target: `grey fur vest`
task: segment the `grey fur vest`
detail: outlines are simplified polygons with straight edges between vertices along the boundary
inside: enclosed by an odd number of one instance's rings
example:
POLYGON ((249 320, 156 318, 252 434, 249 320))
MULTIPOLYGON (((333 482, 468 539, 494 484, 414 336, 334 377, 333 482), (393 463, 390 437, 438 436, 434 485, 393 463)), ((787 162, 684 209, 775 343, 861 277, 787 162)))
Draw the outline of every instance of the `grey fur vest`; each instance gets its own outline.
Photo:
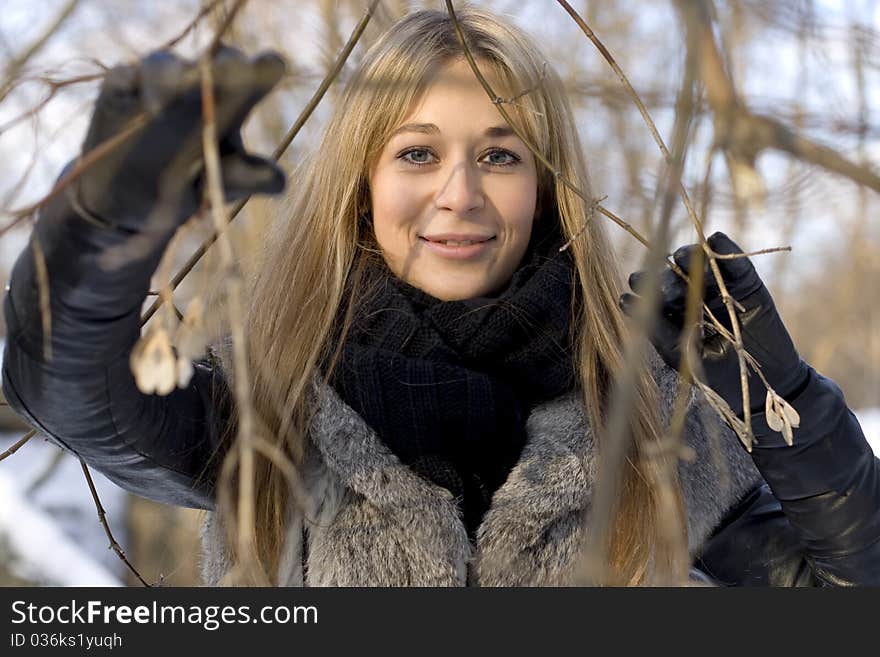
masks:
MULTIPOLYGON (((339 398, 330 386, 318 388, 320 403, 311 425, 312 454, 302 475, 311 498, 303 512, 291 509, 288 535, 278 580, 285 586, 550 586, 572 584, 589 521, 589 509, 596 468, 596 450, 581 400, 572 392, 533 408, 527 422, 527 442, 516 466, 496 493, 477 533, 476 545, 471 544, 451 493, 415 474, 389 451, 365 421, 339 398)), ((717 417, 698 393, 692 393, 684 431, 685 442, 697 453, 693 462, 680 461, 679 474, 686 511, 690 553, 694 556, 728 510, 761 481, 759 473, 733 433, 717 417)), ((222 531, 214 515, 210 513, 203 529, 201 573, 206 585, 217 586, 230 566, 222 531)), ((661 395, 664 420, 668 418, 677 385, 677 374, 658 361, 653 368, 661 395)))

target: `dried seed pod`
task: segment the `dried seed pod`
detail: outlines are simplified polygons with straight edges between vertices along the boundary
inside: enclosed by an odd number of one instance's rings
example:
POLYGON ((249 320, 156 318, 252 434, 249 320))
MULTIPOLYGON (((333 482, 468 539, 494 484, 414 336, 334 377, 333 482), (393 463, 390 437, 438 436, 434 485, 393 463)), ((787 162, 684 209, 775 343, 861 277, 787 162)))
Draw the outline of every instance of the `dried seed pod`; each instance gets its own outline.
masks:
POLYGON ((200 297, 196 297, 190 303, 185 313, 182 321, 177 328, 174 340, 179 357, 194 360, 204 355, 208 340, 207 331, 204 316, 204 303, 200 297))
POLYGON ((138 389, 145 394, 151 394, 168 395, 175 387, 178 379, 177 366, 177 360, 174 355, 168 333, 163 327, 151 328, 138 341, 133 350, 130 359, 130 364, 138 389))
POLYGON ((782 433, 787 445, 793 446, 793 428, 799 427, 800 421, 799 413, 785 400, 771 389, 768 388, 767 396, 765 402, 765 414, 768 426, 772 430, 782 433))
POLYGON ((765 414, 768 426, 772 431, 781 432, 784 425, 784 421, 782 413, 776 401, 777 397, 774 391, 768 389, 765 404, 765 414))
POLYGON ((795 409, 786 401, 782 398, 782 408, 784 415, 788 422, 792 427, 797 428, 800 426, 800 419, 799 415, 795 409))
POLYGON ((793 446, 793 431, 792 427, 790 423, 786 421, 783 426, 782 432, 785 440, 788 446, 793 446))
POLYGON ((186 387, 189 383, 194 373, 193 363, 192 365, 192 359, 182 356, 177 358, 177 381, 176 383, 177 387, 182 388, 186 387))

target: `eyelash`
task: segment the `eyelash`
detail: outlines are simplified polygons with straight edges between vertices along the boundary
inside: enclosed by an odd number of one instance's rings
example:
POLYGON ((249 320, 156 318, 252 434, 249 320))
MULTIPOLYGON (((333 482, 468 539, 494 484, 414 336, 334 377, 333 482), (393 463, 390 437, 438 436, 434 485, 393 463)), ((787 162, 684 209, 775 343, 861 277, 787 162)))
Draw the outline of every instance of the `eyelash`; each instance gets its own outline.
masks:
MULTIPOLYGON (((408 165, 420 167, 432 164, 434 162, 415 162, 406 158, 407 155, 416 152, 426 152, 431 153, 430 149, 420 147, 418 148, 411 148, 399 154, 397 158, 408 165)), ((499 148, 493 148, 485 156, 489 156, 496 153, 501 153, 512 158, 509 162, 503 163, 498 163, 491 165, 497 167, 506 167, 513 166, 519 163, 521 159, 518 155, 508 150, 499 148)))

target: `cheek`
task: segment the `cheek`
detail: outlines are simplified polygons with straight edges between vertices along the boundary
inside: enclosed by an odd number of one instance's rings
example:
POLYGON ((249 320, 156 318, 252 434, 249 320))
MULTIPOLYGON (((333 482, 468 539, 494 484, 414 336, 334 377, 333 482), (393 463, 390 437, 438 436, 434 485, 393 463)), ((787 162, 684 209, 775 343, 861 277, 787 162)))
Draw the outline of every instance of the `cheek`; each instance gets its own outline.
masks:
POLYGON ((492 200, 497 209, 500 216, 505 218, 505 222, 518 231, 530 228, 536 206, 537 196, 536 181, 531 177, 525 176, 500 181, 492 193, 492 200))
POLYGON ((371 199, 373 216, 377 226, 390 227, 403 227, 416 217, 418 208, 417 195, 412 185, 408 185, 392 173, 383 173, 375 176, 371 182, 371 199))

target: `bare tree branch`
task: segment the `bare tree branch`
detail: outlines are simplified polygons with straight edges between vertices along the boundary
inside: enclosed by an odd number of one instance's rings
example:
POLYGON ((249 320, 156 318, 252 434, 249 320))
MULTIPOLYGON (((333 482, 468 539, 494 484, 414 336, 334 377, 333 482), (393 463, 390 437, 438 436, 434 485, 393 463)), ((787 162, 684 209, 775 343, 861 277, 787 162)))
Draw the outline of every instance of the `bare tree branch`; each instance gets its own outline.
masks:
POLYGON ((14 87, 18 74, 31 58, 41 50, 62 25, 79 4, 79 0, 69 0, 55 19, 47 28, 39 38, 18 57, 8 64, 5 72, 6 80, 0 87, 0 102, 2 102, 14 87))
POLYGON ((783 151, 797 158, 848 178, 859 184, 880 192, 880 175, 868 167, 852 162, 833 149, 819 144, 799 134, 777 119, 752 113, 737 93, 724 65, 712 26, 711 3, 707 0, 687 2, 686 15, 689 28, 698 32, 703 79, 713 114, 716 145, 727 153, 734 167, 741 166, 748 170, 754 170, 756 157, 764 150, 771 149, 783 151))
POLYGON ((29 431, 21 438, 9 448, 0 455, 0 461, 1 461, 12 455, 32 438, 36 435, 36 430, 31 430, 29 431))
POLYGON ((102 526, 109 541, 109 546, 145 587, 151 587, 129 561, 121 547, 114 537, 111 531, 106 518, 106 513, 102 505, 87 465, 82 459, 80 459, 81 467, 96 506, 98 518, 102 526))
POLYGON ((186 37, 196 26, 203 19, 223 0, 213 0, 205 5, 192 20, 179 34, 163 44, 160 49, 171 49, 186 37))

